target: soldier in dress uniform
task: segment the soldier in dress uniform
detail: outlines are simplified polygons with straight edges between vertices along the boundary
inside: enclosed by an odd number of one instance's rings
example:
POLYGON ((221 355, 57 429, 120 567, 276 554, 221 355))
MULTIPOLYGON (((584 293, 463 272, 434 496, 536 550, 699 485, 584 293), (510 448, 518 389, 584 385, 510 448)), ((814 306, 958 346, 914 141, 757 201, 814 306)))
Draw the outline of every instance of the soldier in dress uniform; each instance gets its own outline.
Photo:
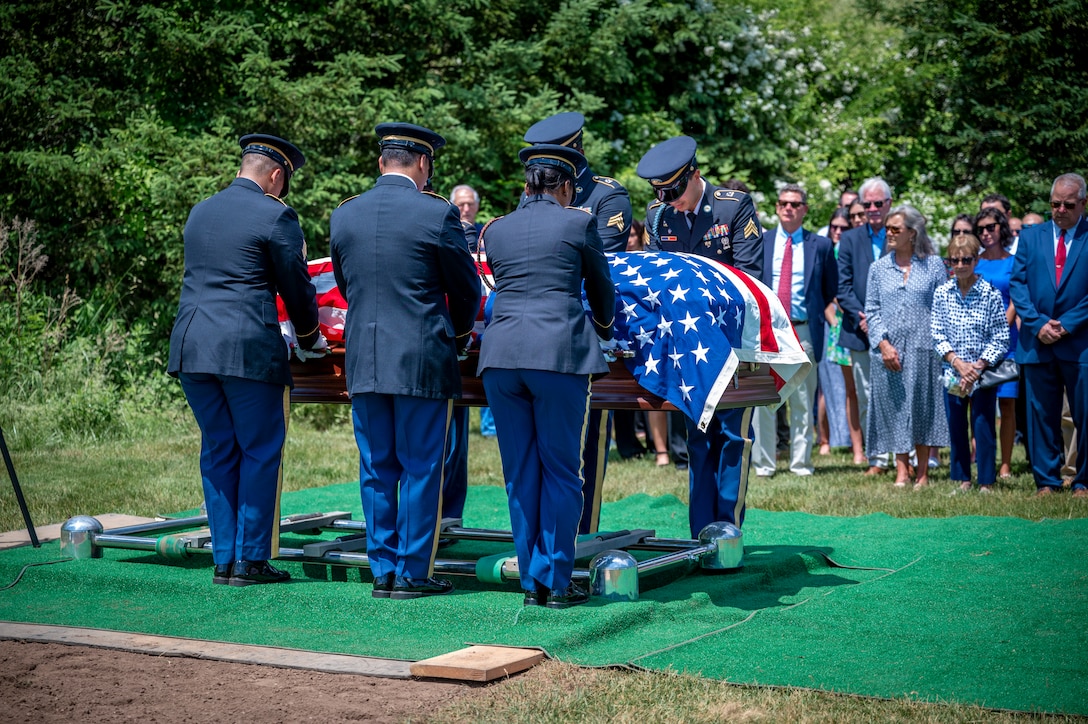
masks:
POLYGON ((279 498, 291 379, 288 350, 277 321, 276 294, 282 297, 297 333, 300 359, 322 355, 328 346, 319 330, 315 292, 307 268, 304 239, 296 213, 280 199, 287 195, 291 177, 306 161, 299 149, 280 137, 252 133, 241 138, 242 166, 229 187, 193 207, 184 230, 185 264, 180 304, 170 339, 169 374, 178 378, 202 433, 200 467, 213 548, 213 583, 240 586, 287 581, 291 576, 267 563, 278 550, 279 498))
POLYGON ((422 191, 432 174, 434 153, 446 143, 442 137, 430 130, 407 122, 378 124, 380 177, 370 191, 344 201, 331 216, 331 256, 337 284, 347 303, 345 326, 346 377, 360 459, 360 488, 367 529, 367 552, 374 577, 373 597, 401 600, 451 592, 451 582, 433 577, 439 511, 442 505, 443 465, 454 399, 461 393, 458 353, 467 346, 480 302, 480 284, 456 207, 439 195, 422 191))
MULTIPOLYGON (((679 136, 667 140, 650 149, 641 159, 636 170, 639 176, 649 181, 658 198, 648 206, 646 213, 647 249, 693 253, 736 267, 756 279, 762 278, 763 258, 763 233, 751 196, 741 191, 716 188, 702 178, 696 162, 697 143, 691 137, 679 136)), ((722 521, 741 527, 748 481, 752 407, 717 411, 706 432, 701 432, 692 420, 685 418, 688 435, 690 500, 689 521, 692 536, 697 537, 702 528, 711 522, 722 521)))
MULTIPOLYGON (((633 213, 628 191, 614 178, 594 175, 584 156, 583 141, 584 115, 577 112, 565 112, 551 116, 536 123, 525 132, 524 139, 529 144, 553 144, 571 148, 583 156, 575 182, 574 197, 570 205, 587 211, 595 216, 605 253, 622 252, 626 249, 633 213)), ((599 410, 591 410, 584 453, 585 501, 578 532, 585 533, 597 530, 603 485, 611 436, 612 416, 599 410)))
POLYGON ((526 168, 526 201, 514 212, 485 226, 483 240, 496 284, 492 319, 483 337, 478 367, 495 419, 525 605, 565 608, 588 601, 588 593, 571 581, 578 521, 582 506, 581 458, 589 407, 591 377, 608 373, 601 349, 613 340, 615 292, 594 217, 571 206, 581 155, 573 149, 556 145, 537 145, 522 149, 519 156, 526 168), (593 318, 588 317, 582 303, 583 283, 593 318))

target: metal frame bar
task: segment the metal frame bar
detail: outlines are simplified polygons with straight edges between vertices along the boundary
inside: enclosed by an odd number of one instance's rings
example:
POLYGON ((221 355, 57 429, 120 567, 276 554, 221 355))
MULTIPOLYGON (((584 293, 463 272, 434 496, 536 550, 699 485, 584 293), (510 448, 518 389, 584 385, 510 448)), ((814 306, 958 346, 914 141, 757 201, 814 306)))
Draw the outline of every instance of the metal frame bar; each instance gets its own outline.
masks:
MULTIPOLYGON (((358 551, 360 538, 366 533, 366 521, 353 520, 347 511, 287 516, 281 520, 280 533, 310 530, 350 531, 354 534, 335 541, 322 541, 299 548, 280 547, 277 559, 318 565, 369 568, 369 560, 366 554, 358 551), (336 546, 346 542, 345 550, 336 546)), ((207 554, 211 552, 210 538, 206 530, 184 531, 207 523, 207 515, 145 523, 92 533, 93 545, 97 547, 156 552, 168 556, 186 557, 193 554, 207 554), (172 545, 162 546, 162 538, 147 533, 167 533, 172 545)), ((584 558, 606 550, 656 551, 662 554, 637 562, 637 573, 642 574, 682 565, 691 568, 716 552, 716 543, 676 538, 656 538, 652 530, 604 532, 579 542, 578 557, 584 558)), ((477 541, 513 543, 513 537, 509 531, 462 527, 460 518, 444 520, 439 533, 440 537, 477 541)), ((436 559, 433 570, 437 573, 478 578, 476 560, 436 559)), ((502 580, 518 580, 516 562, 508 561, 501 565, 502 580)), ((580 581, 591 578, 590 569, 578 568, 572 576, 580 581)))

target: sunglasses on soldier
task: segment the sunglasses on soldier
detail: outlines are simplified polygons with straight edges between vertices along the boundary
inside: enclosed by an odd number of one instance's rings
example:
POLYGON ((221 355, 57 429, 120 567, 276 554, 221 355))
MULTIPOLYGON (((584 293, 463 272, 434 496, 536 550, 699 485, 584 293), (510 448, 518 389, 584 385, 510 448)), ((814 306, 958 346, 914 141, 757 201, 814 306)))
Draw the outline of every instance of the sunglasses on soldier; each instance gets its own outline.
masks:
POLYGON ((693 173, 694 169, 690 169, 673 185, 668 187, 654 186, 656 196, 659 200, 665 203, 670 203, 681 197, 685 193, 693 173))

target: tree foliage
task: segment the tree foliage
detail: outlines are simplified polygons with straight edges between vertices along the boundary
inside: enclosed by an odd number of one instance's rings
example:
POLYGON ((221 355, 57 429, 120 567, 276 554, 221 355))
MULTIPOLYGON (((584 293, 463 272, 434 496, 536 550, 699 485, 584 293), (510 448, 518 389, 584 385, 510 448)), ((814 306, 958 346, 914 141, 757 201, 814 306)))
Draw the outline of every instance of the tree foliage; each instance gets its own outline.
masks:
POLYGON ((856 0, 418 0, 331 0, 324 2, 185 0, 45 0, 0 6, 0 108, 0 217, 32 220, 50 261, 34 283, 56 299, 69 287, 83 300, 78 314, 143 332, 149 370, 161 360, 176 306, 182 266, 181 232, 191 205, 223 188, 237 169, 240 134, 261 131, 285 136, 301 145, 309 159, 292 184, 290 202, 300 214, 312 257, 327 254, 328 219, 340 200, 370 188, 377 170, 374 125, 392 119, 434 127, 449 140, 437 159, 436 191, 469 182, 481 192, 485 217, 511 210, 523 185, 516 154, 526 127, 557 110, 579 110, 587 115, 586 152, 596 172, 615 176, 629 187, 637 210, 649 199, 649 187, 633 173, 639 157, 654 143, 682 132, 698 139, 703 172, 715 179, 740 178, 762 195, 791 180, 809 188, 812 226, 822 225, 841 188, 882 173, 895 182, 900 194, 927 201, 939 217, 973 205, 983 191, 1000 190, 1024 205, 1037 198, 1048 177, 1084 166, 1086 127, 1076 119, 1088 88, 1075 55, 1085 40, 1085 17, 1070 0, 1051 5, 957 0, 940 5, 913 0, 887 4, 856 0))
POLYGON ((1051 180, 1059 174, 1088 168, 1088 126, 1077 118, 1088 103, 1088 66, 1080 56, 1088 40, 1088 17, 1080 0, 1013 2, 1009 0, 955 0, 938 4, 916 0, 891 5, 869 1, 873 11, 904 30, 900 51, 904 71, 894 78, 896 108, 889 132, 901 139, 893 172, 897 180, 948 190, 969 189, 979 195, 995 190, 1013 199, 1016 209, 1043 211, 1051 180))

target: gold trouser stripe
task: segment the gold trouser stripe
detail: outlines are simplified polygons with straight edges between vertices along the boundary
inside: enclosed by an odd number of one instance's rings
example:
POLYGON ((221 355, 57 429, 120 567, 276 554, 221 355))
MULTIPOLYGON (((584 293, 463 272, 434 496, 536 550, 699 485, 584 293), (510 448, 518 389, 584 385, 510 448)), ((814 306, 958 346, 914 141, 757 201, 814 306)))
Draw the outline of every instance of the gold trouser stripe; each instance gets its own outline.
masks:
POLYGON ((744 449, 740 467, 740 477, 737 500, 733 514, 733 520, 738 522, 739 527, 740 516, 744 506, 748 484, 750 459, 751 455, 752 439, 747 436, 754 408, 746 407, 742 416, 741 433, 744 437, 744 449))
POLYGON ((435 514, 435 531, 428 569, 428 577, 432 577, 434 573, 434 562, 437 555, 439 540, 439 533, 441 529, 443 496, 445 473, 446 450, 449 439, 453 406, 453 400, 449 399, 447 403, 444 438, 445 442, 442 449, 442 463, 439 486, 439 493, 437 507, 435 514))
MULTIPOLYGON (((585 482, 584 455, 585 443, 589 419, 592 379, 590 378, 589 389, 586 396, 583 418, 578 438, 579 444, 578 458, 580 462, 579 465, 579 479, 582 484, 580 487, 583 497, 582 505, 578 508, 580 512, 584 507, 585 496, 584 488, 585 482)), ((596 477, 596 470, 594 474, 596 477)))
POLYGON ((286 435, 289 428, 290 408, 290 387, 285 386, 283 396, 284 426, 284 442, 281 447, 279 468, 277 480, 271 537, 271 558, 277 558, 279 549, 280 507, 280 501, 283 485, 283 457, 286 446, 286 435))

